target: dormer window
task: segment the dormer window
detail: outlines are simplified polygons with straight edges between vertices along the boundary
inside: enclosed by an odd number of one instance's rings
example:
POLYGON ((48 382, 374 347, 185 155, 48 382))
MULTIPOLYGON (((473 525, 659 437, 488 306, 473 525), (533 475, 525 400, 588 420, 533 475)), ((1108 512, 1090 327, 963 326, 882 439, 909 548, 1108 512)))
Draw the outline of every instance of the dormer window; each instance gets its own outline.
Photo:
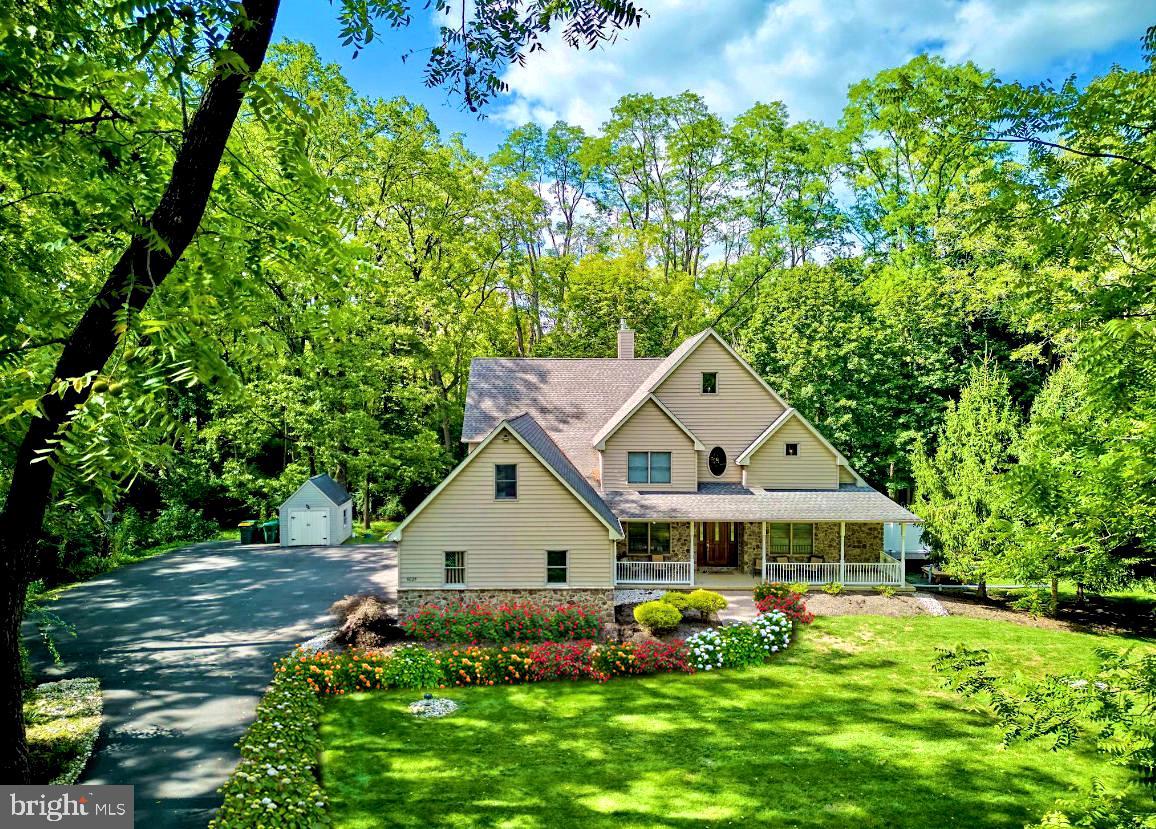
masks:
POLYGON ((785 456, 791 457, 798 456, 799 452, 799 447, 798 443, 785 443, 785 456))
POLYGON ((717 382, 717 372, 703 372, 701 376, 701 390, 702 394, 708 394, 712 395, 717 394, 718 385, 717 382))

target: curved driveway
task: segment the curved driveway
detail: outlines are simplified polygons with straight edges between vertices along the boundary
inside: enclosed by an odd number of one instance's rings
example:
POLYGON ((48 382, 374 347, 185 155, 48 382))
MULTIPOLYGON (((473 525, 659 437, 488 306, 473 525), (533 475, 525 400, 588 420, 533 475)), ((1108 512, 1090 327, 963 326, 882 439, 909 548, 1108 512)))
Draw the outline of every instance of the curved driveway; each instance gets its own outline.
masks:
POLYGON ((135 784, 137 826, 204 826, 220 800, 215 791, 239 759, 234 745, 249 722, 271 674, 271 662, 291 648, 333 625, 326 609, 337 597, 362 592, 396 595, 396 558, 392 545, 290 548, 225 543, 196 544, 110 573, 65 592, 50 608, 75 628, 77 635, 57 634, 63 666, 48 665, 41 645, 32 648, 44 681, 65 676, 98 676, 104 693, 104 721, 98 748, 83 777, 84 783, 135 784))

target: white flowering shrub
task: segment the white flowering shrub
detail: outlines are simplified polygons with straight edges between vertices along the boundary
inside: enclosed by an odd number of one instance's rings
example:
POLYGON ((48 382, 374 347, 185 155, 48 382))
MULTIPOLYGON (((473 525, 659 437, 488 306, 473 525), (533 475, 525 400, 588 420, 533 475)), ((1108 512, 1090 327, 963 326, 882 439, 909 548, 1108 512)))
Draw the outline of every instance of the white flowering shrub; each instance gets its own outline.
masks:
POLYGON ((718 628, 707 629, 693 635, 685 641, 691 662, 697 670, 708 671, 726 667, 733 668, 762 663, 773 654, 785 649, 789 644, 793 625, 785 615, 777 611, 771 611, 757 617, 752 623, 735 622, 718 628))
POLYGON ((237 827, 282 827, 297 829, 329 825, 325 799, 316 775, 315 766, 321 747, 319 728, 321 705, 316 694, 301 676, 284 673, 279 668, 272 685, 257 707, 256 719, 238 743, 242 759, 229 779, 220 790, 225 800, 210 824, 210 829, 233 829, 237 827))

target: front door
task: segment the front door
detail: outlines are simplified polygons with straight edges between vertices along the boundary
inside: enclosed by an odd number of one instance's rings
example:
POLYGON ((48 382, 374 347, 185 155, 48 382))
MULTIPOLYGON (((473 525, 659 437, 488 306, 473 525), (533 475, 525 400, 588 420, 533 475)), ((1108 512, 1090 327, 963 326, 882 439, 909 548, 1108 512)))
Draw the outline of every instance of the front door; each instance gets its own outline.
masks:
POLYGON ((737 567, 740 526, 733 522, 702 522, 697 525, 697 561, 699 566, 710 567, 737 567))

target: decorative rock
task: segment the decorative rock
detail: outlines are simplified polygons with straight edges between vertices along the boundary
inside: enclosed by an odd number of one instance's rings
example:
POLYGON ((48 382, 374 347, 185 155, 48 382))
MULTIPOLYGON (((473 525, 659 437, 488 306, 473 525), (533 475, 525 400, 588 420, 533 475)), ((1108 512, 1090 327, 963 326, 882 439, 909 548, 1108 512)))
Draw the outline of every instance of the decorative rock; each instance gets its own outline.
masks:
POLYGON ((459 706, 452 700, 444 698, 434 698, 427 694, 423 699, 410 703, 409 708, 410 712, 417 717, 428 718, 444 717, 455 712, 459 706))
POLYGON ((338 631, 331 630, 314 637, 301 644, 299 648, 308 653, 316 653, 333 649, 338 631))

